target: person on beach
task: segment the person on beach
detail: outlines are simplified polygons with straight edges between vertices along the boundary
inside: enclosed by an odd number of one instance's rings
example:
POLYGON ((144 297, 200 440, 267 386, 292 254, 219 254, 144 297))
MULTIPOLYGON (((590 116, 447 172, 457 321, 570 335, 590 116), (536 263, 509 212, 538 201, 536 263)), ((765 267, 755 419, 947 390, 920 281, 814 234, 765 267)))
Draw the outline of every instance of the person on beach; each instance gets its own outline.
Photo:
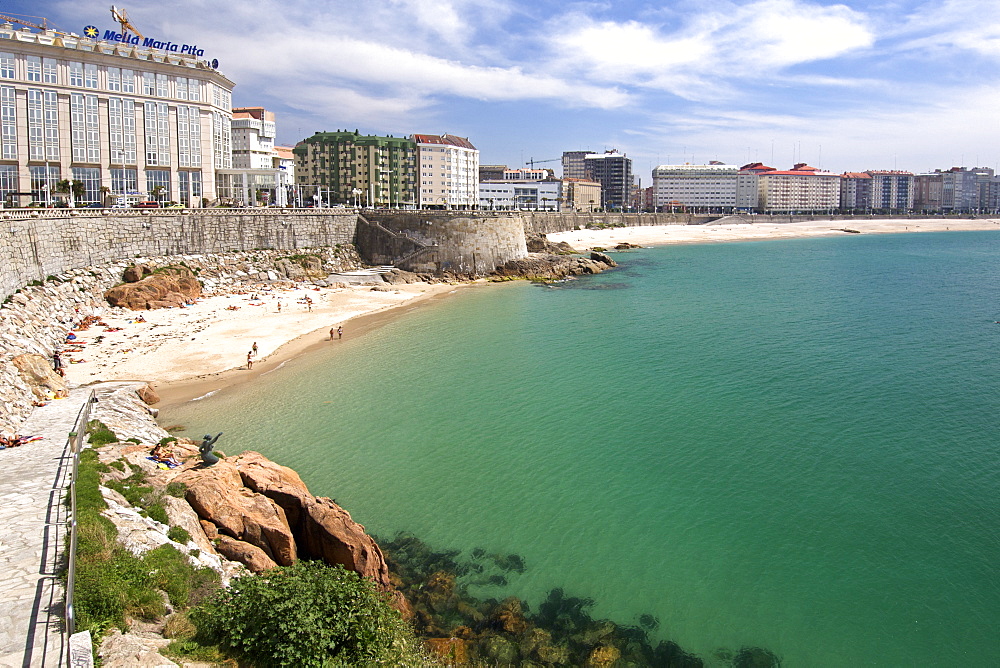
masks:
POLYGON ((343 332, 343 328, 342 326, 338 326, 337 331, 338 335, 338 339, 342 339, 343 332))
POLYGON ((280 313, 281 311, 281 303, 280 299, 277 303, 277 312, 280 313))
POLYGON ((251 352, 253 356, 257 356, 258 354, 258 347, 256 342, 254 342, 252 346, 251 352))
POLYGON ((334 335, 336 330, 335 328, 331 328, 330 333, 330 339, 331 341, 334 339, 334 335))
POLYGON ((253 359, 253 352, 252 350, 248 352, 247 357, 247 369, 250 370, 252 369, 253 359))
POLYGON ((56 373, 58 373, 61 377, 65 377, 65 373, 62 360, 58 351, 53 352, 53 368, 56 373))

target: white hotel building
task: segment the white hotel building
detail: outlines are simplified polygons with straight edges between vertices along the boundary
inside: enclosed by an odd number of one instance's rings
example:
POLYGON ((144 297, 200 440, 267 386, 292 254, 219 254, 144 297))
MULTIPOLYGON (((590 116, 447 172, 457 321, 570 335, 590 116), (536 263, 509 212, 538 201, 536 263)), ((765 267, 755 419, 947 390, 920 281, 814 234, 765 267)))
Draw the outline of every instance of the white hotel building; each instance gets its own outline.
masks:
POLYGON ((85 30, 96 37, 92 38, 52 31, 35 32, 0 23, 0 199, 5 205, 52 202, 58 180, 80 181, 85 187, 84 202, 102 202, 121 197, 128 201, 151 198, 155 190, 162 201, 176 201, 188 206, 200 206, 202 198, 215 200, 215 170, 232 168, 231 125, 231 92, 234 84, 209 64, 193 56, 134 44, 100 40, 101 31, 89 25, 85 30))

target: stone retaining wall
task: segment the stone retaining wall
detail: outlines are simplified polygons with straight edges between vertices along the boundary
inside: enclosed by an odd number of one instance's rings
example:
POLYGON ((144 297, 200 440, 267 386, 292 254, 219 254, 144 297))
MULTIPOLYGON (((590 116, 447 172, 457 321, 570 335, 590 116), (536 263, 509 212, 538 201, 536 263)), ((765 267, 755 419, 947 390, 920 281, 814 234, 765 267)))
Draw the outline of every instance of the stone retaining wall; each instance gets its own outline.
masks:
POLYGON ((6 297, 27 284, 79 268, 139 257, 155 257, 178 254, 218 253, 259 249, 282 249, 289 250, 354 243, 357 214, 351 210, 313 212, 305 210, 238 210, 216 209, 193 213, 156 210, 107 215, 74 212, 66 213, 43 211, 31 217, 0 215, 0 295, 6 297))

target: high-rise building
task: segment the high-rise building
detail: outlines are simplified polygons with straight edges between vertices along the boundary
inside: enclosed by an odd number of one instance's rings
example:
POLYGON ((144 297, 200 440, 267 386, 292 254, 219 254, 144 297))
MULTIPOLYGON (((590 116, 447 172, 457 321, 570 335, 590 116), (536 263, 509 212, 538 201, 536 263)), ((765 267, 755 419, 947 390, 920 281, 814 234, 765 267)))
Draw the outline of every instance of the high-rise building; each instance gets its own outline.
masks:
POLYGON ((919 211, 926 212, 936 212, 942 210, 943 189, 944 177, 942 171, 938 170, 936 172, 924 174, 918 174, 914 176, 914 208, 919 211))
POLYGON ((479 168, 479 180, 482 181, 503 180, 505 172, 509 169, 507 165, 483 165, 481 164, 479 168))
POLYGON ((273 169, 275 156, 274 143, 276 135, 276 125, 274 113, 259 107, 233 108, 232 135, 233 168, 252 169, 273 169))
POLYGON ((318 202, 354 204, 372 207, 396 207, 411 208, 416 205, 416 143, 411 139, 399 137, 361 135, 356 131, 318 132, 297 144, 293 151, 295 158, 295 180, 304 192, 312 192, 318 202))
POLYGON ((584 179, 589 178, 586 169, 585 160, 587 156, 595 155, 595 152, 587 150, 588 151, 569 151, 563 152, 561 160, 562 170, 562 178, 584 179))
POLYGON ((585 172, 591 180, 600 183, 602 188, 602 208, 609 210, 624 210, 629 202, 634 184, 631 159, 615 150, 611 150, 603 154, 589 154, 584 158, 585 172))
POLYGON ((479 199, 479 152, 468 139, 449 135, 413 134, 412 138, 417 148, 417 160, 419 172, 418 208, 470 209, 477 206, 479 199))
POLYGON ((871 193, 872 177, 867 172, 845 172, 841 177, 840 209, 847 211, 870 211, 872 202, 871 193))
POLYGON ((768 172, 777 171, 773 168, 757 162, 741 166, 737 175, 736 209, 740 211, 752 212, 758 210, 759 202, 759 175, 768 172))
POLYGON ((719 163, 711 163, 706 165, 660 165, 653 170, 654 206, 659 210, 677 206, 713 209, 730 209, 736 206, 738 166, 719 163))
POLYGON ((182 53, 152 47, 162 43, 150 37, 143 43, 122 43, 121 34, 89 25, 82 36, 49 30, 38 32, 4 23, 0 27, 0 198, 8 205, 53 202, 58 181, 79 181, 83 186, 82 203, 127 203, 149 199, 180 202, 186 206, 201 206, 202 199, 215 200, 215 169, 231 167, 231 92, 234 84, 202 58, 204 52, 192 48, 182 53))
POLYGON ((870 178, 870 207, 875 210, 894 211, 908 211, 912 209, 914 204, 914 176, 911 172, 899 171, 867 171, 870 178))

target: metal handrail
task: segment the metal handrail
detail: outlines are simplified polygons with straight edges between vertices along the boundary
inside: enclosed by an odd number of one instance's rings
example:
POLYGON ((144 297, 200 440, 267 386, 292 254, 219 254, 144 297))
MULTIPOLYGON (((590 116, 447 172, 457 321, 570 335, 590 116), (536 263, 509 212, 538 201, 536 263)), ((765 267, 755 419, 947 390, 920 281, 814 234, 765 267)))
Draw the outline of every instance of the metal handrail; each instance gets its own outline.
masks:
POLYGON ((65 589, 65 627, 67 639, 75 633, 75 622, 74 595, 78 525, 76 494, 76 484, 78 476, 79 457, 83 446, 92 407, 96 400, 95 390, 91 390, 86 402, 81 408, 74 425, 74 430, 68 438, 67 445, 72 457, 72 467, 70 487, 69 543, 68 552, 67 575, 65 589))

